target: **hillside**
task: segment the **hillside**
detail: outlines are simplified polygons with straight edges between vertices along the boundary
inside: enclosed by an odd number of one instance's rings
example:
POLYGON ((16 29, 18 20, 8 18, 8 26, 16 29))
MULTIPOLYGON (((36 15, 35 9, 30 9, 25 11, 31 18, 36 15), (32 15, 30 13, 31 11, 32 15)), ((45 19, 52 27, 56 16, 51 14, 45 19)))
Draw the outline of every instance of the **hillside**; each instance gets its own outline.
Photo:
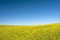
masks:
POLYGON ((54 24, 42 25, 37 25, 33 26, 35 25, 31 26, 17 26, 5 25, 0 25, 0 40, 60 40, 60 24, 56 23, 58 24, 54 24))

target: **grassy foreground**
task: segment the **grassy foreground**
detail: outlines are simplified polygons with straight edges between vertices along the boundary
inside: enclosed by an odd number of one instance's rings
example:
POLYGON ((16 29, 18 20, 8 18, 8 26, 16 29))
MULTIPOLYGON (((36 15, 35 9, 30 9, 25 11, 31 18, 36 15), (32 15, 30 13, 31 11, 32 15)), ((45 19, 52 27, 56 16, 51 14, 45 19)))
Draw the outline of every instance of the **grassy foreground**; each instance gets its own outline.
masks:
POLYGON ((0 25, 0 40, 60 40, 60 24, 49 24, 51 25, 47 25, 35 26, 5 26, 7 25, 3 26, 5 25, 0 25))

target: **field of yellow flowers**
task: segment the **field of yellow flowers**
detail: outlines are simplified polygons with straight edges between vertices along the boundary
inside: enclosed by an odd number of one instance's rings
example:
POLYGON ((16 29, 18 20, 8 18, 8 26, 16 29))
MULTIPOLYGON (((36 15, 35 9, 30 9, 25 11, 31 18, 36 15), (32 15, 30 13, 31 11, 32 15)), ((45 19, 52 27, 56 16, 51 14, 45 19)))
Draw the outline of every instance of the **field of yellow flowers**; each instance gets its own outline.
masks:
POLYGON ((0 40, 60 40, 60 24, 50 24, 48 25, 43 25, 31 26, 12 26, 4 25, 0 25, 0 40))

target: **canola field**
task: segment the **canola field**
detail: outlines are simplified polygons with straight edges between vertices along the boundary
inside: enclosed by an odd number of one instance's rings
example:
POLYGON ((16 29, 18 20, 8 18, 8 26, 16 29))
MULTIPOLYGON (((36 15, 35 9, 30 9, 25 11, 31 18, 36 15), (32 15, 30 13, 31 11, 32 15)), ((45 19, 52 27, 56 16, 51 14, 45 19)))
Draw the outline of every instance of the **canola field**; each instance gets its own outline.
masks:
POLYGON ((51 24, 47 25, 43 25, 31 26, 12 26, 0 25, 0 40, 60 40, 60 24, 51 24))

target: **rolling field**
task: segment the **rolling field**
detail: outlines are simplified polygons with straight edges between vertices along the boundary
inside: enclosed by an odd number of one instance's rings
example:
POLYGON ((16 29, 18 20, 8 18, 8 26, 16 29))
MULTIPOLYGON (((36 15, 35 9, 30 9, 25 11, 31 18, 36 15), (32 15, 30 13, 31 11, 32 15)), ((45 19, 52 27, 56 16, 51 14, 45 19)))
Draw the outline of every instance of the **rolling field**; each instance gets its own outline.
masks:
POLYGON ((43 25, 31 26, 12 26, 0 25, 0 40, 60 40, 60 24, 51 24, 47 25, 43 25))

